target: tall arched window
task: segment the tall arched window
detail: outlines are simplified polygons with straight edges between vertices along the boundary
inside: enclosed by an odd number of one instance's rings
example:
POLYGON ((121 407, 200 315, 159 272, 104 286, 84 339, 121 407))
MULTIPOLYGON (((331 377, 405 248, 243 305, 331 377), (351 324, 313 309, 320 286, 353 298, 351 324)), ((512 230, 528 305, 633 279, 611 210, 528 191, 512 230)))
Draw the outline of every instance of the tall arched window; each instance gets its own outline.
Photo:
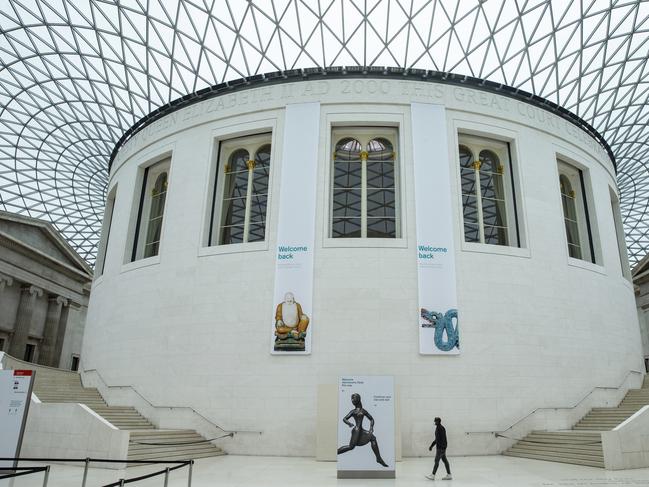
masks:
POLYGON ((158 254, 159 248, 163 217, 167 188, 167 181, 168 179, 167 172, 163 172, 157 176, 152 192, 150 210, 144 252, 144 257, 150 257, 158 254))
POLYGON ((474 136, 459 135, 459 156, 464 232, 465 241, 504 246, 520 246, 516 216, 516 204, 514 196, 513 175, 510 165, 508 143, 474 136))
POLYGON ((217 172, 217 181, 214 202, 213 221, 209 244, 221 245, 265 241, 266 222, 271 156, 270 134, 259 135, 239 138, 222 142, 220 152, 221 170, 217 172), (222 181, 219 186, 219 174, 223 175, 222 181), (215 209, 220 201, 220 210, 215 209))
POLYGON ((132 254, 131 260, 135 260, 155 256, 159 254, 163 225, 163 221, 168 184, 168 177, 171 159, 166 159, 144 169, 143 182, 132 254))
POLYGON ((560 187, 565 227, 569 255, 580 260, 582 256, 579 229, 575 199, 576 194, 568 177, 564 174, 560 174, 560 187))
POLYGON ((396 129, 380 128, 347 128, 334 130, 332 136, 334 147, 331 199, 331 238, 396 238, 399 234, 399 222, 397 216, 397 190, 395 170, 395 153, 396 129))
POLYGON ((568 254, 572 258, 584 260, 596 263, 595 250, 585 188, 583 171, 559 159, 558 164, 560 189, 568 254))

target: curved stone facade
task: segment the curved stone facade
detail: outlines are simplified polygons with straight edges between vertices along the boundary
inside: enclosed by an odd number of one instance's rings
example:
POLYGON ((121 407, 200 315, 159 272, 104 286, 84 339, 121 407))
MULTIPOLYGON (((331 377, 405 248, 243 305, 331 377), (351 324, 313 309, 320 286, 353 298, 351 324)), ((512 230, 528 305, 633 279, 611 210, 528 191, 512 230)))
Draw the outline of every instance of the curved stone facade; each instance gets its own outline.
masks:
MULTIPOLYGON (((433 416, 445 418, 451 454, 494 452, 502 448, 489 432, 503 431, 538 407, 572 407, 597 386, 621 386, 630 372, 643 370, 633 291, 620 241, 614 168, 605 150, 583 130, 556 115, 520 100, 466 87, 423 82, 352 78, 256 86, 192 105, 163 117, 134 135, 120 150, 112 165, 108 205, 84 340, 82 370, 97 370, 108 385, 131 385, 155 406, 189 406, 228 430, 261 431, 263 435, 239 434, 225 447, 232 452, 287 455, 315 455, 319 385, 334 384, 342 374, 393 375, 399 394, 398 416, 404 455, 421 455, 430 438, 433 416), (426 154, 448 173, 461 350, 456 356, 419 354, 418 324, 417 210, 414 156, 426 154), (310 353, 293 356, 272 353, 277 238, 280 221, 280 194, 286 161, 297 156, 292 149, 313 139, 303 161, 315 170, 314 185, 298 190, 314 197, 313 288, 309 327, 310 353), (331 162, 340 131, 359 134, 379 128, 395 150, 392 190, 395 223, 386 222, 380 237, 333 238, 332 227, 336 214, 336 177, 331 162), (248 243, 221 244, 230 213, 223 209, 228 178, 223 159, 229 141, 262 135, 258 145, 271 144, 267 194, 257 188, 242 199, 265 197, 265 227, 254 237, 254 215, 246 217, 248 243), (492 165, 491 177, 482 190, 503 196, 502 203, 493 203, 481 192, 483 218, 471 228, 471 178, 481 182, 487 162, 474 174, 458 152, 458 145, 491 151, 508 163, 492 165), (426 130, 413 115, 413 105, 442 107, 444 151, 414 140, 413 132, 426 130), (147 166, 152 174, 164 168, 168 178, 156 187, 164 188, 164 214, 158 237, 143 236, 144 221, 156 212, 147 209, 147 200, 163 193, 147 183, 147 166), (574 204, 582 247, 570 249, 570 211, 562 211, 562 192, 565 204, 574 204), (307 106, 317 123, 287 123, 287 111, 307 106), (580 190, 559 187, 561 173, 573 171, 580 190), (133 248, 153 242, 153 256, 133 248), (493 229, 506 213, 506 230, 493 229), (503 214, 488 216, 488 208, 503 214)), ((370 234, 369 223, 358 224, 370 234)))

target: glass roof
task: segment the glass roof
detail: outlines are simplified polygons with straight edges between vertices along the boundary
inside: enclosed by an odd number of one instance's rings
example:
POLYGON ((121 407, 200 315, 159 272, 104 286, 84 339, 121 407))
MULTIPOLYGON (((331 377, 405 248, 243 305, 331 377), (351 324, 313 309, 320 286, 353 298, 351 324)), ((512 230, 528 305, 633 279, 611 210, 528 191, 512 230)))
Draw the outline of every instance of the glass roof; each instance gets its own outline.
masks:
POLYGON ((631 265, 646 254, 649 243, 649 64, 649 2, 614 0, 206 0, 1 0, 0 18, 0 208, 51 221, 87 262, 94 263, 106 190, 108 160, 114 145, 126 130, 146 114, 179 97, 221 82, 262 73, 301 68, 340 66, 386 66, 452 72, 490 80, 539 95, 566 108, 592 125, 609 142, 617 161, 622 214, 631 265))

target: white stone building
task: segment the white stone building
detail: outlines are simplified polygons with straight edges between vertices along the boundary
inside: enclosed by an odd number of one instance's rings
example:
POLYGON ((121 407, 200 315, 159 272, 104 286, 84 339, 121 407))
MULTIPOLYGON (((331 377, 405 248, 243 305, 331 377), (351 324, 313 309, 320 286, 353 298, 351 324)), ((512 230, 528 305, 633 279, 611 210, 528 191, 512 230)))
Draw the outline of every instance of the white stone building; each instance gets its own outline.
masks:
POLYGON ((596 388, 605 387, 612 398, 641 383, 644 372, 637 315, 621 227, 614 164, 593 131, 537 100, 483 86, 418 80, 408 76, 347 76, 265 82, 176 106, 136 132, 118 150, 111 169, 105 218, 83 346, 82 371, 85 383, 133 387, 154 406, 188 407, 229 430, 263 432, 237 435, 227 447, 234 454, 315 455, 323 388, 345 374, 394 376, 399 393, 398 422, 404 455, 419 455, 428 443, 434 415, 444 418, 453 454, 495 453, 510 445, 493 433, 529 430, 536 425, 569 427, 596 388), (432 284, 456 291, 460 341, 453 354, 420 354, 421 268, 418 264, 419 230, 438 221, 455 276, 432 284), (300 347, 299 316, 280 334, 276 309, 286 290, 277 288, 286 232, 311 238, 310 259, 299 269, 305 286, 292 290, 309 320, 305 346, 296 353, 278 353, 277 340, 300 347), (430 164, 431 181, 417 180, 419 168, 430 164), (437 211, 435 196, 441 191, 447 211, 437 211), (304 181, 294 176, 304 169, 312 176, 304 181))

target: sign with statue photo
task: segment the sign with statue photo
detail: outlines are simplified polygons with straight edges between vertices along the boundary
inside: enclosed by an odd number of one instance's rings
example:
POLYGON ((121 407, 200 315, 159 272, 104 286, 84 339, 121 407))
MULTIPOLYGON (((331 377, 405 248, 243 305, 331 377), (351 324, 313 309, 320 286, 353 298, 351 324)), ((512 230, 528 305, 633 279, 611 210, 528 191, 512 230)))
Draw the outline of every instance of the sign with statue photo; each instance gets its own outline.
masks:
POLYGON ((392 376, 342 376, 339 381, 337 472, 337 478, 395 478, 395 427, 394 380, 392 376))
POLYGON ((419 350, 421 354, 438 354, 456 355, 460 353, 459 320, 457 305, 457 291, 451 198, 451 182, 448 163, 448 153, 446 118, 444 107, 430 104, 412 103, 412 115, 417 244, 419 350))

